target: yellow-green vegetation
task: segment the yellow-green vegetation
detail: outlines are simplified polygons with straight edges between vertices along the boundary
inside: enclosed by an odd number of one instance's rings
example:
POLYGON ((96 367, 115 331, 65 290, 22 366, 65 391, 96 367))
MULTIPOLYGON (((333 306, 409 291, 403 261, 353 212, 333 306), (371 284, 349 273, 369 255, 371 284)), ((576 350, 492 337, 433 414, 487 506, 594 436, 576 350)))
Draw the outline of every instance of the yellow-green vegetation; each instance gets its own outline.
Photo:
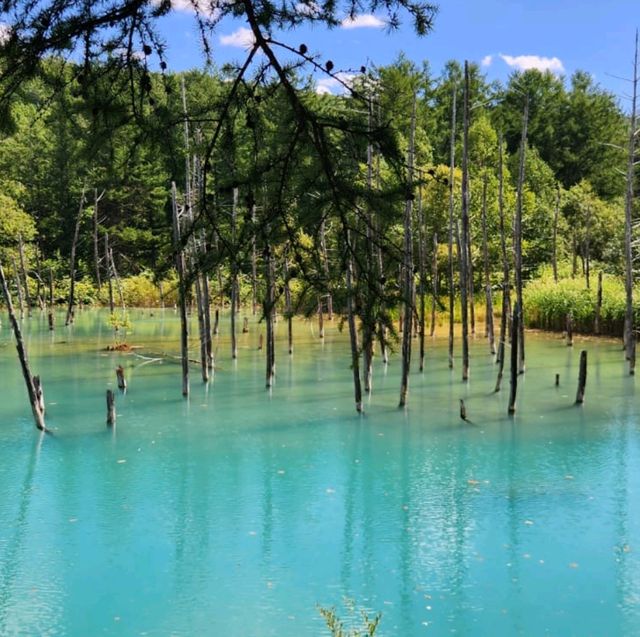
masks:
MULTIPOLYGON (((585 277, 561 277, 556 283, 550 272, 545 271, 541 277, 530 282, 525 289, 524 298, 526 323, 530 327, 559 331, 565 329, 567 313, 571 312, 575 330, 586 333, 594 333, 597 299, 597 272, 591 275, 590 288, 586 288, 585 277)), ((599 332, 603 334, 621 336, 623 327, 625 306, 624 284, 621 278, 610 275, 603 275, 602 303, 599 332)), ((640 307, 636 302, 635 313, 637 318, 640 313, 640 307)), ((634 297, 638 299, 637 291, 634 297)))

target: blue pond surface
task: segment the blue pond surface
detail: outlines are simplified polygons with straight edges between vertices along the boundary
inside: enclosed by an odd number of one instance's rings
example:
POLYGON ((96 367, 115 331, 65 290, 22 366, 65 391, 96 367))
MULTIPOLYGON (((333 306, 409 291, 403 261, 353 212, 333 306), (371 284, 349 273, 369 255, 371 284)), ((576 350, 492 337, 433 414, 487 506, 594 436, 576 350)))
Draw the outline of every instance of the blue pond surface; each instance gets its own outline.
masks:
POLYGON ((113 340, 105 312, 82 311, 73 327, 49 332, 41 316, 22 322, 34 372, 42 376, 51 436, 40 437, 34 428, 6 317, 0 331, 0 635, 296 637, 328 635, 317 606, 334 606, 346 618, 345 596, 372 613, 383 612, 377 636, 501 635, 640 635, 640 431, 635 380, 627 376, 619 342, 578 339, 570 349, 556 336, 528 335, 527 372, 520 380, 516 418, 506 417, 508 377, 500 394, 492 394, 496 370, 484 338, 474 339, 470 383, 447 368, 446 339, 429 340, 425 371, 420 375, 414 355, 408 410, 398 410, 399 364, 396 356, 386 369, 376 360, 373 391, 363 417, 355 414, 346 335, 331 325, 322 344, 311 323, 297 321, 294 357, 287 356, 285 322, 277 325, 277 384, 270 394, 264 388, 264 353, 257 350, 260 325, 250 317, 250 332, 241 336, 238 361, 231 361, 227 317, 223 317, 214 381, 204 386, 194 364, 190 399, 181 397, 177 316, 170 311, 132 312, 133 331, 127 341, 144 347, 129 355, 102 351, 113 340), (105 427, 105 389, 114 387, 116 364, 125 366, 130 390, 117 398, 118 422, 114 432, 105 427), (585 405, 574 407, 580 349, 588 349, 589 369, 585 405), (458 419, 458 399, 464 398, 472 425, 458 419))

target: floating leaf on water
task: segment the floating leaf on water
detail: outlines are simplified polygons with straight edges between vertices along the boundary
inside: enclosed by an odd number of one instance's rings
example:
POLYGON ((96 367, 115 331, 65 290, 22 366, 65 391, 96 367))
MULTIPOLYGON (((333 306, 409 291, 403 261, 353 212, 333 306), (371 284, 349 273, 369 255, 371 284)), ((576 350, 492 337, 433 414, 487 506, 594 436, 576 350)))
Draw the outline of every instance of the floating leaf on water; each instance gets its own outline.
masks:
POLYGON ((526 525, 530 525, 528 526, 534 525, 534 522, 532 520, 528 520, 528 519, 524 521, 525 526, 526 525))
POLYGON ((572 480, 575 478, 571 475, 566 475, 563 477, 567 480, 572 480))
POLYGON ((577 569, 579 566, 579 564, 575 562, 571 562, 570 564, 569 562, 569 567, 575 569, 577 569))
POLYGON ((123 464, 126 463, 126 459, 121 459, 117 460, 118 465, 119 464, 123 464))

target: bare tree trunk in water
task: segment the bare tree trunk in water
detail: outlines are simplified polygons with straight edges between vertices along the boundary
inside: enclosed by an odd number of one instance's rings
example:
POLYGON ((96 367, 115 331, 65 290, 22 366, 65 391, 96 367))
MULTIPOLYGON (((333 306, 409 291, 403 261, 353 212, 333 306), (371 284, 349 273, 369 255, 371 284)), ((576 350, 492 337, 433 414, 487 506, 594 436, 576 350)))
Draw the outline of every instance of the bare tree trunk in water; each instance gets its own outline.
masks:
POLYGON ((353 287, 353 261, 350 232, 347 228, 345 232, 346 282, 347 302, 348 322, 350 339, 351 359, 351 365, 354 383, 354 391, 356 410, 363 413, 362 392, 360 373, 360 363, 359 359, 360 355, 356 322, 355 317, 355 293, 353 287))
POLYGON ((182 376, 182 396, 189 396, 188 324, 187 315, 187 292, 185 280, 185 260, 181 240, 180 224, 175 183, 171 183, 172 192, 173 228, 174 247, 176 252, 176 269, 178 274, 179 292, 179 305, 181 325, 181 354, 182 376))
MULTIPOLYGON (((375 303, 372 299, 374 289, 378 289, 379 283, 367 285, 363 302, 362 329, 363 337, 364 387, 365 392, 370 393, 372 389, 374 344, 376 324, 376 317, 374 313, 375 303)), ((374 226, 371 203, 367 202, 365 228, 366 242, 366 259, 367 277, 373 277, 375 272, 374 257, 374 226)), ((371 139, 372 117, 372 103, 369 99, 368 106, 368 130, 369 136, 367 146, 367 188, 370 196, 373 190, 373 147, 371 139)))
POLYGON ((288 330, 288 353, 293 355, 293 311, 291 293, 288 260, 288 256, 285 252, 284 265, 284 283, 285 305, 285 309, 287 318, 288 330))
POLYGON ((468 62, 465 60, 465 75, 463 121, 463 147, 462 170, 462 207, 459 255, 460 265, 460 288, 462 323, 462 380, 467 382, 469 375, 469 335, 467 293, 469 281, 468 259, 469 255, 467 240, 469 236, 469 186, 468 153, 469 105, 469 75, 468 62))
POLYGON ((235 256, 236 244, 236 227, 238 196, 238 189, 234 188, 233 193, 233 197, 231 223, 232 243, 234 254, 231 265, 231 284, 230 297, 231 313, 230 317, 231 327, 231 342, 232 358, 237 359, 237 343, 236 324, 237 308, 238 282, 237 265, 235 256))
MULTIPOLYGON (((2 289, 10 320, 16 341, 16 347, 23 375, 27 389, 29 399, 36 427, 43 432, 48 432, 44 419, 44 411, 42 402, 39 398, 38 391, 34 377, 31 373, 28 361, 27 353, 24 345, 18 320, 16 318, 10 294, 2 265, 0 263, 0 282, 2 289)), ((39 377, 37 383, 39 388, 39 377)))
POLYGON ((435 332, 436 322, 436 310, 438 301, 439 287, 438 258, 438 238, 437 233, 434 233, 433 242, 433 250, 432 277, 433 292, 431 316, 430 336, 433 337, 435 332))
POLYGON ((75 300, 74 296, 75 292, 75 271, 76 251, 82 214, 85 201, 85 190, 83 186, 80 202, 79 210, 75 226, 74 235, 72 245, 70 261, 70 287, 68 307, 65 325, 68 325, 74 321, 74 308, 75 300))
MULTIPOLYGON (((413 200, 410 196, 405 203, 404 218, 403 222, 404 228, 403 261, 403 284, 404 316, 402 346, 402 360, 401 365, 402 369, 399 407, 405 407, 407 401, 411 356, 412 334, 414 283, 413 260, 413 235, 412 231, 413 221, 413 200)), ((414 93, 408 155, 408 185, 412 189, 413 181, 415 133, 416 121, 416 97, 414 93)))
MULTIPOLYGON (((324 218, 320 225, 319 233, 321 254, 323 271, 327 287, 327 311, 329 320, 333 322, 333 303, 331 291, 328 289, 330 278, 328 253, 326 243, 326 232, 324 218)), ((321 339, 324 337, 324 329, 322 329, 321 339)))
POLYGON ((449 368, 453 368, 454 358, 453 354, 454 338, 454 312, 455 304, 453 246, 454 238, 454 205, 455 149, 456 119, 456 87, 454 84, 452 98, 452 112, 450 136, 450 160, 449 183, 449 223, 448 246, 448 277, 449 299, 449 329, 448 348, 449 368))
POLYGON ((257 312, 257 306, 258 302, 257 295, 257 265, 256 242, 256 235, 255 231, 256 227, 256 209, 254 204, 251 209, 252 232, 251 247, 251 269, 252 301, 252 314, 255 316, 257 312))
POLYGON ((426 280, 425 263, 425 238, 424 217, 422 199, 422 186, 420 185, 418 189, 418 246, 419 306, 419 326, 418 330, 419 338, 419 371, 423 372, 424 367, 426 322, 425 317, 426 312, 425 303, 426 280))
POLYGON ((505 348, 507 333, 507 323, 510 311, 510 282, 509 261, 507 252, 504 207, 504 187, 503 164, 503 145, 502 134, 499 135, 499 162, 498 166, 499 188, 498 198, 499 208, 500 230, 502 261, 503 270, 502 289, 502 302, 499 345, 497 361, 499 365, 498 377, 496 383, 495 392, 499 391, 503 374, 505 353, 505 348))
POLYGON ((487 215, 487 177, 485 172, 483 181, 482 202, 482 221, 483 243, 484 276, 486 303, 486 334, 489 340, 490 354, 496 355, 494 328, 493 303, 490 276, 488 248, 487 215))
POLYGON ((54 280, 52 268, 50 266, 49 271, 49 299, 48 318, 49 330, 54 332, 54 280))
POLYGON ((522 132, 519 159, 519 170, 517 186, 517 192, 516 211, 514 227, 514 246, 515 278, 518 309, 518 327, 520 331, 518 342, 519 364, 519 373, 524 373, 525 369, 524 313, 523 298, 522 263, 522 220, 525 171, 525 166, 529 109, 529 97, 526 95, 523 117, 522 132))
POLYGON ((628 154, 625 199, 625 240, 624 244, 625 258, 625 308, 624 331, 624 345, 627 359, 631 359, 631 350, 635 348, 635 339, 632 339, 633 327, 633 265, 632 242, 632 221, 634 201, 634 182, 635 174, 637 134, 637 90, 639 77, 638 66, 638 32, 636 29, 631 113, 630 118, 630 133, 628 145, 628 154))
POLYGON ((266 387, 270 389, 273 385, 275 377, 275 351, 274 328, 275 294, 275 282, 274 261, 271 247, 268 240, 269 232, 267 229, 267 242, 265 248, 265 275, 266 293, 264 305, 264 312, 266 324, 266 387))
POLYGON ((511 336, 511 369, 510 371, 511 381, 508 411, 509 415, 515 413, 516 407, 517 383, 519 371, 519 357, 518 348, 521 333, 519 324, 521 319, 519 303, 516 302, 513 310, 511 336))

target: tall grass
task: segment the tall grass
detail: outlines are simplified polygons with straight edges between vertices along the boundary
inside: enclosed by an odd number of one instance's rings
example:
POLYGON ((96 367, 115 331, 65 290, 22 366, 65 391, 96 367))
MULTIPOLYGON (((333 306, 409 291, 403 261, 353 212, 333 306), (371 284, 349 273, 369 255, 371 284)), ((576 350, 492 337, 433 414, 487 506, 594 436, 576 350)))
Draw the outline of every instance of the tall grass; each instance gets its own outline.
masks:
MULTIPOLYGON (((550 274, 544 272, 541 277, 528 283, 524 291, 525 320, 528 327, 559 331, 565 330, 567 313, 573 313, 574 330, 584 333, 593 333, 595 324, 597 295, 597 277, 592 277, 590 290, 586 288, 584 278, 562 278, 556 283, 550 274)), ((603 291, 600 321, 600 333, 613 336, 622 336, 624 320, 625 302, 624 284, 620 278, 606 274, 603 278, 603 291)), ((638 289, 633 295, 636 300, 634 311, 636 323, 640 312, 640 305, 638 301, 638 289)))

